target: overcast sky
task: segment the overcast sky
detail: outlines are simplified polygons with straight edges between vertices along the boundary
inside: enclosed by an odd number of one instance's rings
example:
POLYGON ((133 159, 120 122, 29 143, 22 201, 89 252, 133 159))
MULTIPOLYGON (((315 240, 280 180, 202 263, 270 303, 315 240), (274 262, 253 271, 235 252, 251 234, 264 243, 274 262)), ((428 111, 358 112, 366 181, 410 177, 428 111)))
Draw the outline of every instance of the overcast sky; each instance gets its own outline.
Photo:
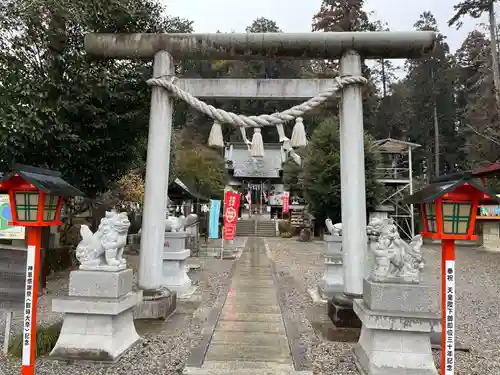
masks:
MULTIPOLYGON (((195 32, 215 32, 219 30, 223 32, 244 32, 246 27, 259 17, 264 17, 275 21, 284 32, 307 32, 311 31, 312 16, 319 10, 322 0, 180 0, 162 0, 167 6, 168 13, 173 16, 179 16, 194 21, 195 32)), ((440 31, 448 37, 448 41, 452 50, 459 48, 462 41, 475 26, 485 20, 476 20, 466 19, 461 30, 446 27, 447 22, 453 13, 453 6, 459 0, 366 0, 366 9, 375 12, 375 18, 388 23, 389 29, 397 31, 407 31, 412 29, 415 22, 422 12, 429 10, 433 13, 439 23, 440 31)))

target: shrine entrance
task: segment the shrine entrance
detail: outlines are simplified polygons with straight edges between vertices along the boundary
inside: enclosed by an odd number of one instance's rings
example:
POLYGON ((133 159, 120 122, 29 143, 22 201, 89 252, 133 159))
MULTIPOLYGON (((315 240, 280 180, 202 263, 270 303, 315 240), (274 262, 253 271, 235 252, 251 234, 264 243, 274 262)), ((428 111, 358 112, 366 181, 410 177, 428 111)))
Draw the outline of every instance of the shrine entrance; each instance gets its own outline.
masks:
POLYGON ((281 195, 284 189, 282 178, 283 165, 287 159, 287 155, 281 143, 268 143, 264 144, 265 154, 261 157, 255 157, 249 152, 247 144, 235 142, 225 146, 225 158, 231 186, 242 193, 242 218, 255 218, 258 216, 263 219, 270 219, 276 217, 276 212, 282 210, 282 204, 281 195))
POLYGON ((262 126, 272 126, 276 128, 284 153, 300 164, 300 158, 294 149, 308 144, 301 116, 333 97, 341 94, 339 109, 341 161, 341 193, 344 263, 344 294, 350 298, 361 298, 363 293, 364 255, 366 244, 366 209, 362 88, 366 81, 362 74, 362 59, 397 58, 420 58, 435 47, 436 34, 429 31, 416 32, 335 32, 294 34, 274 33, 156 34, 86 34, 84 47, 88 53, 102 57, 128 59, 133 58, 154 59, 153 78, 146 82, 152 87, 152 95, 148 142, 144 209, 138 283, 143 290, 162 290, 162 265, 166 207, 173 108, 173 96, 183 100, 193 107, 215 120, 209 139, 210 146, 225 147, 221 124, 237 127, 253 161, 263 158, 265 149, 261 132, 262 126), (340 59, 340 75, 334 79, 180 79, 176 77, 174 58, 183 60, 196 59, 246 60, 273 59, 340 59), (280 113, 249 116, 235 114, 206 104, 199 98, 278 99, 308 99, 300 104, 280 113), (286 136, 283 124, 292 121, 296 122, 291 139, 286 136), (248 127, 254 131, 251 141, 246 137, 248 127))

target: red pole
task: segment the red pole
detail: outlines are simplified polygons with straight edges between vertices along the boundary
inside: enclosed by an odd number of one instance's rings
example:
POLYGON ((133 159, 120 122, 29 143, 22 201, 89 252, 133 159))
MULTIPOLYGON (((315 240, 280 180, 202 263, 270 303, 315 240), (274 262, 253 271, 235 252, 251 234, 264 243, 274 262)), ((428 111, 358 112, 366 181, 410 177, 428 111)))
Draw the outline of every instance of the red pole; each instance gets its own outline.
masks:
POLYGON ((26 227, 27 231, 27 256, 26 275, 25 298, 24 325, 24 336, 22 358, 22 375, 35 375, 36 345, 36 321, 39 283, 40 263, 41 233, 41 227, 26 227))
POLYGON ((441 241, 442 255, 442 319, 441 364, 441 375, 454 375, 455 335, 455 248, 455 240, 444 239, 441 241))

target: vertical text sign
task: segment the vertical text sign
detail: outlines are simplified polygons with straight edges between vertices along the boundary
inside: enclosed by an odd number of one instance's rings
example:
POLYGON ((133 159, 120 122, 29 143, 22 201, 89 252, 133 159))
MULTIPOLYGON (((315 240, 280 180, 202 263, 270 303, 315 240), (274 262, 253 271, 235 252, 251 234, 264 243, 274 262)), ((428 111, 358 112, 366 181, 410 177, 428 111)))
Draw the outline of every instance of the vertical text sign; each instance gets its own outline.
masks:
POLYGON ((282 197, 283 195, 283 213, 288 213, 289 211, 289 200, 290 192, 288 191, 284 191, 282 197))
POLYGON ((35 338, 31 338, 31 329, 32 325, 37 323, 32 321, 33 313, 32 308, 33 288, 33 284, 37 278, 34 274, 34 267, 36 246, 28 246, 27 249, 26 275, 25 292, 24 317, 23 334, 23 340, 22 363, 23 366, 30 366, 31 362, 31 346, 35 344, 32 342, 35 338))
POLYGON ((224 204, 224 229, 223 240, 234 240, 236 229, 236 224, 238 217, 238 211, 240 204, 240 194, 238 193, 228 191, 225 195, 224 204))
POLYGON ((446 312, 446 327, 442 328, 446 336, 446 348, 442 348, 445 352, 445 375, 454 375, 455 329, 455 261, 451 260, 446 260, 445 264, 446 268, 446 280, 445 284, 446 288, 446 306, 442 309, 444 314, 446 312))

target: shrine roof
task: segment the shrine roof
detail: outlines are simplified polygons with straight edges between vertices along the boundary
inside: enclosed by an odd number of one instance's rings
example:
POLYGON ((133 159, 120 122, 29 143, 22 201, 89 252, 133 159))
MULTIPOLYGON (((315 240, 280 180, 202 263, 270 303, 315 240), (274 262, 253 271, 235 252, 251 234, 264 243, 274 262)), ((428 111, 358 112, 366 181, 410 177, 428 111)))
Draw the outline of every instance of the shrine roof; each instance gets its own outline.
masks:
POLYGON ((169 198, 174 199, 182 199, 195 198, 204 201, 208 201, 209 199, 205 197, 195 189, 193 185, 186 181, 184 182, 177 177, 173 182, 169 184, 168 192, 169 198))
POLYGON ((409 149, 413 149, 421 147, 421 145, 415 143, 389 138, 380 140, 376 140, 373 144, 375 148, 382 152, 387 153, 401 154, 408 153, 409 149))
POLYGON ((60 172, 52 170, 19 164, 14 164, 7 173, 3 174, 0 179, 0 183, 3 183, 9 180, 16 175, 18 175, 26 181, 37 188, 44 193, 61 196, 85 196, 85 194, 78 189, 62 179, 60 172))
POLYGON ((500 199, 494 192, 473 180, 470 173, 461 173, 462 177, 457 179, 457 174, 445 176, 428 185, 421 190, 403 200, 403 204, 414 204, 431 203, 448 193, 466 184, 473 187, 483 194, 484 198, 480 200, 480 203, 500 203, 500 199))
POLYGON ((500 163, 494 163, 490 165, 489 166, 477 169, 472 171, 472 175, 475 177, 484 177, 496 175, 500 175, 500 163))

